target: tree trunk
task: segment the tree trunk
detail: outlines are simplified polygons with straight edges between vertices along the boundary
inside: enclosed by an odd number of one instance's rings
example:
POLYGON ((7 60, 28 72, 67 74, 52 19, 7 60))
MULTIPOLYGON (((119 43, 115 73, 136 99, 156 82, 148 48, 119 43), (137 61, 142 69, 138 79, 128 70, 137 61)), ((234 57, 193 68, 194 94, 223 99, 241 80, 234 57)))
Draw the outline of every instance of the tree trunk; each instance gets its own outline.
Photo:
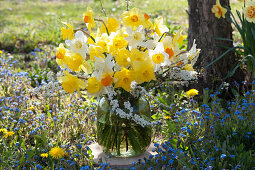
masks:
MULTIPOLYGON (((212 88, 222 83, 224 79, 231 69, 236 61, 234 54, 235 53, 231 53, 225 56, 218 62, 208 67, 205 67, 221 55, 228 49, 220 47, 218 45, 222 45, 229 48, 233 47, 233 42, 229 41, 215 40, 216 37, 232 39, 232 30, 231 23, 227 19, 221 18, 220 19, 216 18, 214 14, 211 10, 214 4, 216 4, 216 0, 188 0, 189 8, 189 19, 188 42, 188 49, 190 49, 193 43, 193 40, 196 39, 197 47, 201 49, 200 55, 194 67, 202 74, 199 79, 199 83, 203 88, 207 87, 212 88)), ((229 6, 229 0, 220 0, 222 6, 229 6)), ((243 75, 235 75, 238 81, 243 75)), ((226 16, 230 14, 227 12, 226 16)))

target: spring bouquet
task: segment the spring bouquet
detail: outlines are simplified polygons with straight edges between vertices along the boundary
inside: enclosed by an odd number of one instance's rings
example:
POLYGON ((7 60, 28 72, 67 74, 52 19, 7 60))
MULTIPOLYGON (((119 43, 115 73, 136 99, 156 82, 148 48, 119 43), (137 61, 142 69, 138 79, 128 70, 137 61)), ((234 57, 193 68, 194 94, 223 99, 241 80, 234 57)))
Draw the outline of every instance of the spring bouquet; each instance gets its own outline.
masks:
POLYGON ((151 139, 150 105, 144 96, 148 91, 165 82, 181 81, 186 82, 196 79, 197 72, 192 68, 199 54, 199 49, 196 49, 195 41, 190 51, 183 51, 178 47, 182 45, 184 39, 181 29, 174 34, 170 34, 168 29, 164 23, 162 17, 155 18, 153 22, 149 15, 141 12, 136 8, 126 11, 121 15, 121 19, 112 18, 98 19, 94 18, 92 9, 89 6, 83 17, 86 28, 79 28, 74 30, 71 24, 64 22, 62 23, 66 26, 61 29, 65 44, 60 44, 56 51, 56 61, 63 71, 63 75, 59 77, 59 81, 66 92, 71 93, 75 91, 84 92, 89 96, 100 97, 98 108, 97 127, 98 133, 97 135, 98 143, 104 147, 106 152, 118 156, 137 155, 142 153, 150 145, 151 139), (96 21, 99 26, 96 30, 96 21))

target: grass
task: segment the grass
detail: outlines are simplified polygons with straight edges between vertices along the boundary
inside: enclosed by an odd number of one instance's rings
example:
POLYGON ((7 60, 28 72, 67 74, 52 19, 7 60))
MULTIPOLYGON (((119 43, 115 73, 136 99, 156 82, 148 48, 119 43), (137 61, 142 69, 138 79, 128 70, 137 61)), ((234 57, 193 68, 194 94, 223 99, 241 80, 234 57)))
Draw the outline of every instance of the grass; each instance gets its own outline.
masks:
MULTIPOLYGON (((43 2, 38 0, 14 1, 5 1, 0 1, 0 29, 1 33, 0 38, 0 49, 3 49, 13 53, 29 53, 35 48, 40 48, 46 44, 50 44, 57 46, 61 40, 61 34, 60 29, 62 26, 61 21, 65 21, 72 22, 77 27, 81 26, 83 13, 86 11, 87 6, 91 6, 93 8, 96 18, 104 18, 104 14, 101 10, 101 5, 99 0, 91 1, 74 2, 68 1, 61 2, 57 1, 43 2)), ((179 0, 177 4, 175 0, 165 0, 160 2, 157 0, 131 0, 129 8, 136 7, 149 14, 153 19, 159 15, 163 16, 170 26, 183 26, 187 32, 188 24, 188 15, 186 11, 188 10, 188 4, 186 0, 179 0)), ((105 9, 107 16, 120 16, 122 12, 126 10, 126 4, 124 0, 118 1, 117 2, 110 0, 103 0, 103 5, 105 9)), ((240 2, 233 2, 232 4, 233 10, 241 8, 240 2)))
MULTIPOLYGON (((82 16, 88 6, 93 7, 94 13, 97 18, 102 18, 105 16, 101 11, 101 6, 99 1, 79 2, 43 2, 35 0, 37 1, 0 1, 0 29, 2 33, 0 36, 0 49, 4 49, 11 52, 20 52, 27 53, 31 51, 35 48, 47 44, 57 45, 60 41, 61 34, 60 29, 62 26, 61 21, 71 21, 77 28, 81 22, 82 24, 82 16)), ((184 24, 187 24, 187 17, 185 13, 185 9, 183 6, 187 7, 186 1, 182 0, 178 2, 178 5, 174 5, 174 1, 170 0, 164 1, 159 5, 157 0, 143 0, 141 1, 131 2, 130 8, 136 7, 145 11, 153 17, 159 15, 163 15, 171 23, 178 25, 184 23, 180 23, 177 21, 185 21, 184 24)), ((116 3, 113 1, 107 0, 102 2, 108 16, 119 16, 126 8, 125 3, 116 3)))

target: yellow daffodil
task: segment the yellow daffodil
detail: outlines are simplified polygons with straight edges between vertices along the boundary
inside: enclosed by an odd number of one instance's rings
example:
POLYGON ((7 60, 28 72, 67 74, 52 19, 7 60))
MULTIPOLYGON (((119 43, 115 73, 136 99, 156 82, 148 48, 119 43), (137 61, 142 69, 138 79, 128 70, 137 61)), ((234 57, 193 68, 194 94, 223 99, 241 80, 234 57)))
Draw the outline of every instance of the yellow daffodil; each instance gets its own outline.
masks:
POLYGON ((71 24, 64 22, 61 23, 65 24, 68 28, 67 29, 63 27, 61 29, 62 34, 63 38, 63 40, 67 40, 65 39, 72 40, 74 38, 74 34, 73 27, 71 24))
POLYGON ((122 20, 124 25, 130 27, 134 30, 140 25, 144 25, 145 19, 144 15, 142 13, 141 14, 137 8, 134 8, 129 11, 124 12, 122 15, 122 20))
POLYGON ((4 138, 6 138, 10 137, 14 135, 14 132, 12 131, 6 131, 8 132, 4 132, 4 138))
POLYGON ((39 155, 42 157, 47 158, 48 157, 48 153, 43 153, 39 155))
POLYGON ((103 23, 100 29, 100 31, 103 35, 103 33, 107 33, 105 26, 106 24, 106 26, 108 30, 109 34, 111 34, 111 32, 117 32, 117 30, 119 27, 120 26, 118 22, 115 18, 107 18, 107 21, 105 21, 105 25, 103 23))
POLYGON ((91 32, 91 27, 94 28, 95 26, 95 22, 93 16, 93 9, 92 11, 91 7, 87 7, 87 11, 85 12, 83 17, 84 21, 86 24, 89 31, 91 32))
POLYGON ((104 60, 105 56, 103 53, 104 50, 103 49, 101 46, 92 46, 92 44, 89 48, 89 52, 90 60, 95 61, 95 57, 102 58, 103 58, 104 60))
POLYGON ((124 37, 117 34, 112 38, 111 47, 108 48, 111 48, 112 54, 113 56, 118 53, 119 50, 126 47, 128 44, 128 42, 124 37))
POLYGON ((100 81, 95 77, 90 77, 88 80, 88 84, 86 88, 89 93, 92 94, 98 93, 102 88, 102 85, 100 81))
POLYGON ((164 26, 164 22, 163 17, 159 17, 155 19, 154 22, 154 30, 158 35, 159 36, 163 36, 161 35, 165 32, 168 32, 169 30, 165 24, 164 26))
POLYGON ((140 84, 144 82, 148 82, 152 80, 155 80, 154 67, 150 59, 148 59, 144 61, 137 61, 133 63, 133 65, 135 77, 136 82, 140 84))
POLYGON ((123 67, 122 66, 121 71, 116 72, 114 76, 117 80, 116 85, 115 83, 115 88, 121 87, 128 92, 129 92, 131 88, 130 84, 131 86, 131 82, 135 79, 134 78, 133 72, 123 67))
POLYGON ((87 84, 83 81, 65 71, 64 70, 65 76, 59 78, 59 82, 61 83, 64 90, 69 93, 73 93, 75 90, 80 91, 78 90, 83 89, 85 88, 87 84))
POLYGON ((80 54, 72 52, 70 52, 69 55, 70 56, 67 62, 68 67, 73 71, 79 72, 82 68, 82 66, 84 63, 84 59, 80 54))
POLYGON ((65 153, 64 149, 63 149, 58 146, 53 148, 49 151, 49 155, 54 158, 56 159, 60 159, 64 157, 65 153))
POLYGON ((255 2, 251 1, 249 5, 250 6, 245 7, 244 10, 244 15, 246 19, 248 22, 252 22, 255 23, 255 2))
POLYGON ((62 43, 60 43, 59 47, 56 48, 56 53, 57 51, 56 56, 56 58, 59 59, 64 59, 66 55, 66 49, 62 43))
POLYGON ((131 51, 131 55, 130 56, 131 62, 140 61, 145 61, 143 60, 147 59, 148 55, 148 53, 137 50, 139 49, 133 48, 131 51))
POLYGON ((190 89, 190 90, 186 92, 186 94, 188 97, 192 97, 198 95, 199 91, 195 89, 190 89))
POLYGON ((227 9, 223 7, 222 7, 219 0, 216 0, 216 4, 213 6, 212 11, 215 15, 217 18, 221 18, 221 17, 225 18, 225 13, 226 15, 227 9))
POLYGON ((130 63, 130 57, 129 59, 130 55, 130 51, 124 48, 120 50, 116 56, 115 61, 116 59, 117 64, 121 66, 128 67, 130 63))

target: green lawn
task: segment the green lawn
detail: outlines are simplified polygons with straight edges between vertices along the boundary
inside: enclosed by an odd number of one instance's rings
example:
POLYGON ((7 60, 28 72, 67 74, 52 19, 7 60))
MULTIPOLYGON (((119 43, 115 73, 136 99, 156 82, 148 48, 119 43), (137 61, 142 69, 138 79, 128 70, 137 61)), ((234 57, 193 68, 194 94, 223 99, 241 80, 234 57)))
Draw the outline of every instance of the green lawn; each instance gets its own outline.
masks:
MULTIPOLYGON (((4 0, 0 2, 0 29, 1 33, 0 38, 0 48, 12 52, 27 53, 42 45, 47 44, 57 45, 61 40, 61 34, 60 29, 62 26, 61 21, 67 21, 72 23, 77 27, 83 23, 82 17, 88 5, 92 7, 97 18, 102 18, 105 16, 101 11, 101 5, 99 0, 85 2, 59 2, 57 1, 43 2, 39 0, 10 1, 4 0)), ((160 15, 165 17, 169 26, 184 26, 186 31, 188 27, 188 14, 187 16, 188 5, 187 0, 181 0, 177 1, 173 0, 131 0, 130 8, 136 7, 149 14, 152 19, 160 15)), ((124 0, 117 1, 117 2, 110 0, 103 0, 103 5, 106 11, 107 16, 120 16, 121 13, 126 10, 126 4, 124 0)), ((233 3, 235 10, 237 6, 241 6, 239 2, 233 3)))

